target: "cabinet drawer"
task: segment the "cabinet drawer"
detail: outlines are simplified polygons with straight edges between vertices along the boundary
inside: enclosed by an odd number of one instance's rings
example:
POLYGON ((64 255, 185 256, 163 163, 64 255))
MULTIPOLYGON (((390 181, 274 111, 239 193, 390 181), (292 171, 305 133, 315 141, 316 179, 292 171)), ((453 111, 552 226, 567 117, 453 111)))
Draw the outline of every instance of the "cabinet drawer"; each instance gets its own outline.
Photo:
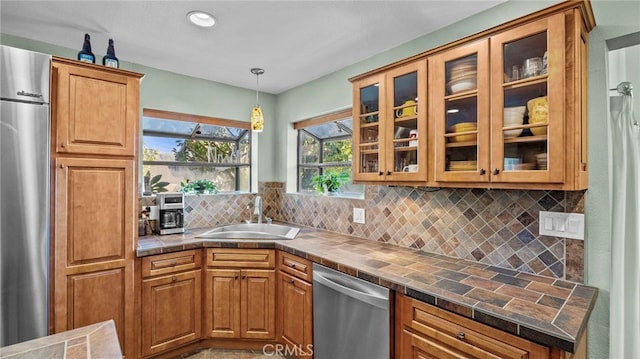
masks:
POLYGON ((440 358, 449 357, 480 358, 536 359, 549 357, 549 349, 524 339, 485 325, 472 320, 404 296, 397 295, 397 313, 404 328, 401 335, 410 337, 412 347, 416 347, 425 352, 440 358), (444 352, 452 354, 444 356, 444 352))
POLYGON ((283 272, 287 273, 305 281, 310 282, 312 281, 312 266, 311 261, 282 251, 278 251, 278 263, 279 269, 283 272))
POLYGON ((187 270, 197 269, 201 267, 201 252, 198 250, 187 250, 189 251, 184 251, 159 255, 150 256, 142 258, 142 274, 144 278, 148 277, 171 273, 179 272, 187 270))
POLYGON ((275 268, 275 250, 269 249, 246 249, 224 248, 207 249, 207 254, 206 265, 209 267, 221 267, 244 268, 275 268))

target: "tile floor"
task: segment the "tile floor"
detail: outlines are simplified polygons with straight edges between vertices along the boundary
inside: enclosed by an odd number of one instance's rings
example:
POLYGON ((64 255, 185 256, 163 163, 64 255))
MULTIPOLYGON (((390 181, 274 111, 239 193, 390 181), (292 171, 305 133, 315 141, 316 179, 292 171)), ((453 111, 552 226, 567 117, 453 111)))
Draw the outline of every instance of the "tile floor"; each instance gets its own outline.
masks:
POLYGON ((277 355, 272 352, 263 353, 263 350, 242 350, 220 349, 203 349, 194 352, 186 353, 173 359, 268 359, 285 359, 285 357, 277 355))

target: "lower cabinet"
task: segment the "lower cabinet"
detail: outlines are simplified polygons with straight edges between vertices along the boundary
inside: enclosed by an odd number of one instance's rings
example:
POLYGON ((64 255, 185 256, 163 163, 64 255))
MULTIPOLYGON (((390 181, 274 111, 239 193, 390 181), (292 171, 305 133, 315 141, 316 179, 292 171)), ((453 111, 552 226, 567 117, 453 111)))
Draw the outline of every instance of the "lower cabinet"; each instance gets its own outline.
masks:
POLYGON ((211 338, 262 339, 275 339, 275 309, 276 304, 275 255, 275 250, 214 248, 207 250, 207 267, 205 275, 204 296, 205 300, 204 317, 205 336, 211 338))
POLYGON ((297 358, 313 358, 313 301, 311 264, 308 260, 283 252, 278 252, 278 283, 277 287, 278 293, 278 339, 285 347, 286 352, 297 358))
POLYGON ((143 258, 142 307, 142 348, 143 356, 148 356, 160 353, 200 339, 201 335, 201 315, 202 311, 201 300, 201 251, 185 251, 143 258))
POLYGON ((488 326, 476 322, 472 320, 425 303, 412 299, 401 294, 396 294, 396 358, 427 358, 431 359, 464 358, 477 358, 546 359, 550 358, 550 349, 537 344, 488 326))

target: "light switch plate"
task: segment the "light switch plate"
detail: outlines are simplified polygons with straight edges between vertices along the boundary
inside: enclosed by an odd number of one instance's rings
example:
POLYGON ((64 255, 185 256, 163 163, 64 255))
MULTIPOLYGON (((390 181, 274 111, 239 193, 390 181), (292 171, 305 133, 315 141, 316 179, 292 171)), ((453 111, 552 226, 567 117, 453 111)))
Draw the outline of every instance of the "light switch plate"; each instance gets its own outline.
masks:
POLYGON ((365 209, 363 208, 355 208, 354 206, 353 211, 353 221, 354 223, 365 224, 365 209))
POLYGON ((571 213, 555 212, 539 211, 539 234, 551 236, 584 240, 584 214, 571 213))

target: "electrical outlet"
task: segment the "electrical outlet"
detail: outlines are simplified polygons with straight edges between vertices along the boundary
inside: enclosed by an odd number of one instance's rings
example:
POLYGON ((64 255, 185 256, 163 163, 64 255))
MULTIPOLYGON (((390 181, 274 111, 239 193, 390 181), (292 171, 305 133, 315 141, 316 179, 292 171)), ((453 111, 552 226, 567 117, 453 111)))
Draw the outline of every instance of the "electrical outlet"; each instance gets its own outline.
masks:
POLYGON ((569 213, 540 211, 539 214, 539 234, 560 237, 584 240, 584 214, 569 213))
POLYGON ((365 209, 363 208, 353 208, 353 222, 356 223, 365 224, 365 209))

